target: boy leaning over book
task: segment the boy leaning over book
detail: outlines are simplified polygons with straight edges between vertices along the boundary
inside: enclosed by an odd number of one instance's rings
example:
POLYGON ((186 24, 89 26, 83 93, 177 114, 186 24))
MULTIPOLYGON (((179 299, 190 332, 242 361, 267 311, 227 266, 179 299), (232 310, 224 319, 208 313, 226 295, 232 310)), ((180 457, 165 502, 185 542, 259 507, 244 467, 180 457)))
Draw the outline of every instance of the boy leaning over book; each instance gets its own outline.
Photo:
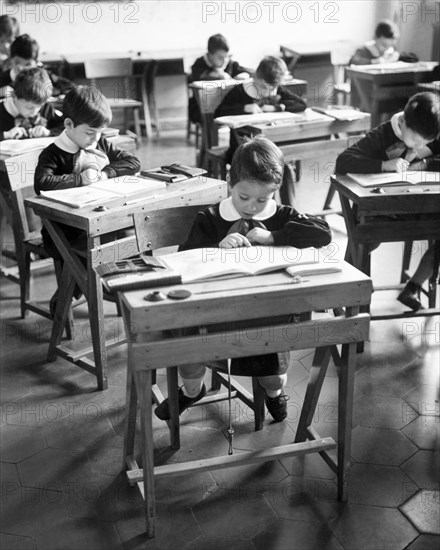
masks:
MULTIPOLYGON (((35 174, 34 185, 35 192, 39 195, 41 191, 56 190, 87 186, 98 181, 102 181, 119 176, 136 174, 140 169, 140 161, 131 153, 118 149, 101 136, 103 129, 109 125, 112 115, 108 100, 96 87, 77 86, 66 95, 63 102, 64 131, 40 154, 35 174)), ((75 241, 77 247, 86 248, 86 241, 84 231, 64 225, 63 230, 69 241, 75 241)), ((56 258, 61 258, 47 231, 43 228, 42 234, 44 243, 50 255, 56 258)), ((120 233, 104 236, 108 241, 125 236, 120 233)))
MULTIPOLYGON (((390 121, 381 124, 372 130, 362 139, 339 155, 336 162, 335 171, 341 174, 358 173, 401 172, 407 170, 416 171, 421 170, 440 171, 440 101, 438 96, 433 93, 424 92, 413 95, 408 101, 403 112, 393 115, 390 121)), ((400 294, 398 300, 415 311, 421 308, 420 291, 422 284, 429 278, 433 271, 435 255, 433 245, 426 253, 422 259, 416 271, 400 294)), ((422 212, 418 215, 418 219, 426 219, 429 224, 429 220, 422 212)), ((371 249, 377 247, 373 244, 371 249)))
MULTIPOLYGON (((187 240, 179 249, 185 250, 203 247, 232 248, 259 245, 290 245, 299 248, 327 246, 331 240, 331 232, 326 222, 312 216, 300 214, 291 206, 278 205, 273 198, 276 191, 280 188, 284 169, 283 155, 277 146, 265 138, 255 138, 244 143, 237 149, 232 162, 230 174, 231 196, 220 203, 212 206, 197 215, 187 240)), ((232 373, 248 376, 257 376, 266 393, 266 405, 275 422, 280 422, 287 417, 287 404, 283 389, 287 379, 288 360, 281 365, 278 359, 278 354, 269 354, 236 360, 232 361, 232 373)), ((206 369, 204 365, 186 365, 178 368, 184 386, 179 389, 179 414, 205 395, 206 389, 203 380, 206 369)), ((155 415, 166 421, 169 417, 168 398, 155 409, 155 415)))

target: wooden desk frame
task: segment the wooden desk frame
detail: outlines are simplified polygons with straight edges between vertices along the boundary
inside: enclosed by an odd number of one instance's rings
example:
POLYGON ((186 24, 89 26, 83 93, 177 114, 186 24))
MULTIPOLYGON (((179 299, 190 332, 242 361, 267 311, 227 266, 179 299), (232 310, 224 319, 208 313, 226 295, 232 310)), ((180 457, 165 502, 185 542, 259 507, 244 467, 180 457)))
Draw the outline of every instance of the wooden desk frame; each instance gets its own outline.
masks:
POLYGON ((226 182, 200 177, 152 191, 154 196, 134 205, 122 205, 126 199, 121 199, 107 204, 109 209, 104 212, 94 212, 93 206, 76 209, 39 197, 25 200, 27 204, 40 216, 64 261, 60 290, 52 331, 48 354, 48 361, 55 361, 57 354, 96 376, 99 390, 107 389, 107 355, 106 350, 122 343, 125 339, 106 344, 103 325, 103 297, 102 284, 94 269, 98 263, 121 260, 134 255, 138 252, 135 236, 116 241, 114 246, 105 249, 107 256, 103 254, 104 248, 101 244, 101 237, 109 233, 132 227, 133 221, 132 215, 143 210, 160 209, 189 204, 202 204, 218 202, 227 197, 226 182), (76 282, 87 299, 89 311, 92 346, 76 352, 61 343, 62 330, 67 320, 68 306, 71 301, 76 282), (61 229, 60 224, 66 225, 84 230, 87 238, 87 253, 85 263, 71 246, 61 229), (93 352, 94 362, 85 356, 93 352))
MULTIPOLYGON (((166 301, 147 304, 142 298, 146 292, 119 293, 128 342, 127 413, 124 444, 124 465, 130 484, 138 484, 145 501, 146 529, 148 537, 155 537, 155 502, 154 481, 156 477, 181 475, 190 472, 202 471, 319 452, 338 477, 338 499, 347 499, 347 480, 350 458, 356 344, 368 339, 369 314, 359 314, 359 307, 369 304, 371 296, 371 280, 344 262, 343 273, 339 273, 329 282, 329 276, 315 276, 313 281, 305 282, 295 287, 288 283, 283 272, 254 278, 235 279, 232 291, 230 282, 222 281, 189 285, 193 294, 189 299, 179 302, 166 301), (168 368, 190 362, 202 362, 257 354, 311 348, 316 349, 295 442, 288 445, 258 451, 154 467, 151 394, 152 390, 152 370, 160 368, 168 368), (339 410, 337 463, 328 452, 337 445, 331 438, 321 438, 311 425, 331 354, 336 360, 339 373, 339 410), (288 313, 300 313, 309 309, 340 308, 346 306, 345 311, 340 316, 288 325, 284 324, 270 324, 271 318, 288 313), (134 456, 137 401, 140 408, 143 470, 139 468, 134 456), (209 323, 203 333, 173 338, 169 330, 191 326, 209 323), (265 325, 246 328, 245 321, 263 317, 265 325), (227 323, 222 325, 209 329, 211 323, 227 323), (237 331, 237 324, 242 318, 244 325, 237 331), (294 331, 294 339, 287 336, 289 329, 294 331), (340 343, 342 347, 340 354, 336 348, 340 343), (240 337, 244 330, 247 338, 240 337), (148 331, 153 325, 155 333, 148 331)), ((165 294, 174 287, 161 289, 165 294)), ((179 414, 170 407, 172 416, 179 414)))
MULTIPOLYGON (((365 188, 356 183, 347 176, 336 175, 331 178, 332 184, 338 193, 340 198, 348 236, 347 249, 345 259, 360 270, 369 276, 371 271, 370 244, 377 243, 440 239, 440 215, 438 207, 440 196, 440 190, 438 185, 425 186, 433 190, 425 193, 421 187, 420 192, 412 193, 407 191, 416 191, 414 187, 405 185, 384 189, 385 194, 373 193, 371 188, 365 188), (413 216, 422 213, 438 216, 428 222, 424 220, 405 219, 404 215, 413 216), (390 216, 399 216, 395 220, 390 216)), ((435 315, 440 313, 433 304, 429 309, 424 309, 417 312, 407 311, 403 313, 395 314, 372 316, 372 320, 435 315)))

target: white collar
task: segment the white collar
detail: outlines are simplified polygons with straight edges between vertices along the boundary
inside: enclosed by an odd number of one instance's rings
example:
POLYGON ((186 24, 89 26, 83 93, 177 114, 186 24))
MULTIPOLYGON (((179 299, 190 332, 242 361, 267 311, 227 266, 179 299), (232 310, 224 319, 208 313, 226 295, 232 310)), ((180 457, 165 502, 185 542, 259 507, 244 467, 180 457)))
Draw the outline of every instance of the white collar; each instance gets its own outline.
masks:
POLYGON ((403 112, 401 112, 394 114, 391 118, 391 125, 394 132, 399 139, 402 140, 402 136, 401 123, 403 115, 403 112))
MULTIPOLYGON (((64 151, 68 153, 75 154, 81 149, 71 138, 67 136, 65 129, 60 135, 56 137, 54 141, 55 145, 64 151)), ((92 149, 92 147, 88 147, 87 149, 92 149)))
POLYGON ((15 103, 14 98, 14 97, 10 95, 4 101, 4 105, 5 109, 11 116, 15 118, 19 116, 20 116, 20 114, 15 103))
MULTIPOLYGON (((227 221, 235 221, 241 218, 241 215, 237 211, 234 206, 232 202, 232 197, 222 200, 219 206, 219 210, 221 217, 227 221)), ((262 212, 254 216, 252 219, 259 220, 263 220, 267 219, 271 217, 276 213, 277 205, 274 199, 267 200, 267 202, 262 212)))

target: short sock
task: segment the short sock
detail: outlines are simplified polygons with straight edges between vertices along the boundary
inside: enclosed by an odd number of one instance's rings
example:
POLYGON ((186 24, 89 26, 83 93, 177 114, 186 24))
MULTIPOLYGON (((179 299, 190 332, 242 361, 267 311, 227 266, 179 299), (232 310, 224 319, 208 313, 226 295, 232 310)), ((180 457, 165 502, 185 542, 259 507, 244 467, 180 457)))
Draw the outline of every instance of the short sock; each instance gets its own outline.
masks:
POLYGON ((186 379, 182 378, 183 385, 182 390, 184 395, 190 398, 197 397, 202 389, 203 382, 203 378, 190 379, 186 379))

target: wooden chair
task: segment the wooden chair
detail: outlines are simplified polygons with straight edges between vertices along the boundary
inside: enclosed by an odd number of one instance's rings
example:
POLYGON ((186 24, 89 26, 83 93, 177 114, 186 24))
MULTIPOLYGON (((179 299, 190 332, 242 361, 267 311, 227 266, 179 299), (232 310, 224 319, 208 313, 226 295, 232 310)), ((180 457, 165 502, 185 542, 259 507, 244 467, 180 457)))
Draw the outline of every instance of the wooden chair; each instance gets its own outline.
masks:
POLYGON ((280 53, 282 58, 285 62, 290 73, 293 77, 297 65, 301 57, 301 54, 284 46, 280 46, 280 53))
POLYGON ((90 80, 92 85, 97 86, 97 82, 112 79, 110 91, 105 94, 109 101, 112 111, 122 110, 124 115, 124 129, 128 130, 128 112, 132 112, 134 127, 138 144, 142 134, 139 112, 144 107, 142 102, 131 98, 130 87, 130 82, 133 78, 133 63, 131 58, 97 59, 87 59, 84 63, 86 78, 90 80))
MULTIPOLYGON (((141 212, 133 216, 139 251, 156 251, 161 248, 175 245, 183 242, 197 213, 206 207, 202 205, 192 205, 161 210, 157 212, 141 212)), ((231 378, 231 394, 233 398, 238 398, 254 411, 255 427, 256 431, 262 429, 265 414, 264 403, 265 392, 259 383, 257 377, 252 379, 253 396, 236 381, 231 378)), ((229 378, 225 373, 227 366, 224 361, 209 366, 213 368, 212 389, 218 390, 221 385, 229 387, 229 378)), ((169 368, 167 373, 168 390, 170 403, 178 403, 178 377, 176 368, 169 368)), ((169 423, 173 448, 179 448, 179 416, 176 409, 171 404, 170 409, 172 417, 169 423)), ((229 396, 228 392, 205 397, 194 405, 201 405, 226 400, 229 396)), ((164 398, 156 383, 153 387, 153 399, 159 405, 164 398)))
MULTIPOLYGON (((30 299, 31 274, 36 268, 47 267, 47 261, 49 257, 44 247, 40 232, 42 226, 40 218, 24 205, 24 198, 35 195, 33 188, 35 168, 41 151, 34 151, 24 154, 15 156, 5 160, 6 171, 9 179, 10 193, 3 189, 2 209, 10 209, 9 217, 12 225, 15 245, 15 254, 18 270, 18 277, 14 274, 13 270, 2 270, 4 275, 20 285, 20 298, 21 318, 25 317, 27 311, 32 311, 47 318, 53 319, 49 309, 30 299), (31 270, 31 253, 42 259, 33 263, 31 270)), ((55 272, 58 283, 61 276, 61 263, 54 260, 55 272)), ((70 322, 66 326, 69 338, 71 336, 70 322)))
POLYGON ((225 96, 233 86, 240 84, 240 81, 232 80, 223 80, 203 81, 193 82, 190 86, 196 98, 202 118, 202 132, 200 149, 197 161, 197 165, 201 167, 206 167, 209 173, 214 177, 221 179, 226 179, 226 154, 229 147, 220 147, 218 144, 218 127, 214 122, 214 113, 216 109, 220 104, 225 96))

